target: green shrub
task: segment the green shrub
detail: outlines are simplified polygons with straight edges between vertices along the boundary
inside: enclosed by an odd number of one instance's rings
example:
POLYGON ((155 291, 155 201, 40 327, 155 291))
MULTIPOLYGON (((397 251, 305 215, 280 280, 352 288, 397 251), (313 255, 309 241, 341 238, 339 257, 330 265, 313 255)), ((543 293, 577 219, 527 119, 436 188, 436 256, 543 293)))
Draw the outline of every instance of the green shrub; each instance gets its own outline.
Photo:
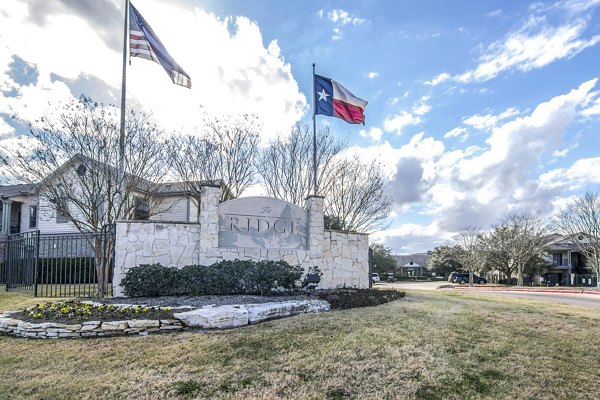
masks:
POLYGON ((146 264, 130 268, 121 281, 121 285, 125 294, 130 297, 151 297, 182 294, 181 276, 178 269, 173 267, 166 267, 159 264, 146 264))
POLYGON ((298 288, 299 280, 303 274, 302 268, 298 266, 292 266, 283 261, 250 261, 234 260, 232 261, 222 261, 209 266, 195 265, 186 266, 181 269, 154 264, 137 266, 126 272, 121 284, 126 295, 134 297, 170 295, 206 295, 267 294, 275 290, 293 291, 298 288))
POLYGON ((261 294, 266 294, 275 289, 280 288, 289 291, 297 288, 297 283, 303 273, 302 267, 296 266, 292 266, 283 261, 258 261, 252 266, 250 283, 254 286, 248 289, 254 293, 261 294))

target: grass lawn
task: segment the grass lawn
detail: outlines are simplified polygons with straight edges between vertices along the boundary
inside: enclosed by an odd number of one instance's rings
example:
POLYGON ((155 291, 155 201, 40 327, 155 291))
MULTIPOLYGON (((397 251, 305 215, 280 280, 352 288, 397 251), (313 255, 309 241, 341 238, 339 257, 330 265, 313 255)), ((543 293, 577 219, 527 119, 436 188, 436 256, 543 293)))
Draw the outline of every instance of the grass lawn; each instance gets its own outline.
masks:
MULTIPOLYGON (((600 392, 600 314, 597 310, 528 300, 495 298, 454 291, 425 292, 409 291, 406 299, 376 307, 298 316, 223 332, 190 332, 155 336, 80 340, 28 340, 0 336, 0 398, 55 399, 136 399, 193 398, 404 399, 597 399, 600 392)), ((0 308, 11 309, 40 301, 21 295, 0 291, 0 308)))

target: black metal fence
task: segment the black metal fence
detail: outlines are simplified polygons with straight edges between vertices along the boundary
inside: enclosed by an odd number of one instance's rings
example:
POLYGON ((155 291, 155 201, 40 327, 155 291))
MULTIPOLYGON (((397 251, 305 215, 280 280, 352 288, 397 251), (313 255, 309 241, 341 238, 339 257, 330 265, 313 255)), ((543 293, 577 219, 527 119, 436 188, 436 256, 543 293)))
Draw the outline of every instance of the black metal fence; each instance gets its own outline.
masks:
POLYGON ((9 235, 6 244, 3 277, 6 284, 6 290, 31 290, 36 297, 91 297, 103 292, 109 296, 112 291, 112 281, 114 246, 114 226, 105 226, 101 233, 42 234, 38 231, 9 235))

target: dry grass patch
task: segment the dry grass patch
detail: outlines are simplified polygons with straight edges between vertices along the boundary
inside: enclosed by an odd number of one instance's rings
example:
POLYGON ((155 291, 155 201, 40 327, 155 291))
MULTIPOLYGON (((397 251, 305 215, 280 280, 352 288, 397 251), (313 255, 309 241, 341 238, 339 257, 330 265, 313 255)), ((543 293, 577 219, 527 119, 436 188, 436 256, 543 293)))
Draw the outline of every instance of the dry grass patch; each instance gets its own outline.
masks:
POLYGON ((600 392, 599 374, 600 318, 597 311, 570 306, 512 299, 485 299, 447 292, 423 292, 410 295, 406 299, 375 307, 299 316, 223 332, 191 332, 143 337, 121 337, 106 339, 44 341, 0 337, 0 393, 8 398, 97 399, 131 398, 156 399, 172 398, 261 399, 283 398, 302 399, 428 399, 547 398, 592 399, 600 392))
POLYGON ((20 310, 37 304, 41 302, 49 301, 58 300, 54 298, 46 298, 42 297, 34 298, 31 291, 6 291, 6 285, 0 285, 0 311, 15 310, 20 310))

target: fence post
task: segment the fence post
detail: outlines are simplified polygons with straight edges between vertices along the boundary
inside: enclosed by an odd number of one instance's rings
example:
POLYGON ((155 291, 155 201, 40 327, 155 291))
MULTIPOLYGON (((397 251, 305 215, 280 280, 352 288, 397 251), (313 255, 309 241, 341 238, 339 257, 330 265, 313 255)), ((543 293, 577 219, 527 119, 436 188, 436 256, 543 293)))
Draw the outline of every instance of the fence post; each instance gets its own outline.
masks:
POLYGON ((9 292, 9 285, 11 277, 10 268, 10 262, 9 264, 11 247, 10 244, 11 244, 10 239, 10 235, 8 235, 7 238, 6 246, 5 261, 5 290, 9 292))
POLYGON ((40 231, 36 229, 35 234, 34 241, 35 245, 34 258, 34 277, 33 275, 34 282, 33 280, 34 288, 34 297, 38 297, 38 288, 37 284, 38 276, 38 267, 39 251, 40 235, 40 231))

